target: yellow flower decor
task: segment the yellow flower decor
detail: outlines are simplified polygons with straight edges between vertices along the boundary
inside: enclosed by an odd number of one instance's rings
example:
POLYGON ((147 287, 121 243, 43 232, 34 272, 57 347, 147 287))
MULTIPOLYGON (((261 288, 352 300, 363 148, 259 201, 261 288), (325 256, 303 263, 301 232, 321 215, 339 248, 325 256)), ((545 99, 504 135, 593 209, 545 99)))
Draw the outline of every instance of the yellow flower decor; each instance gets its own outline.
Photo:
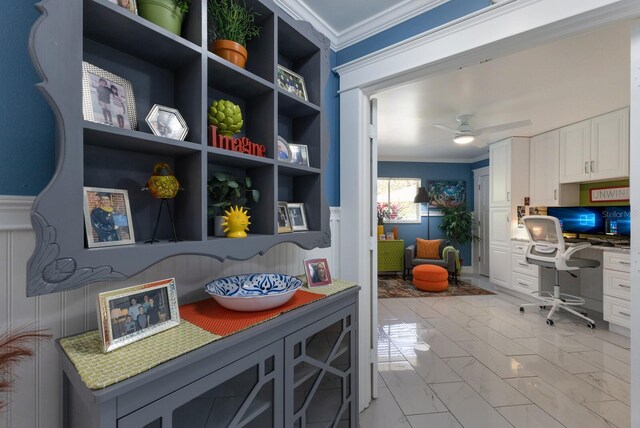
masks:
POLYGON ((222 217, 224 221, 221 225, 225 227, 224 232, 226 233, 226 237, 231 238, 246 238, 247 235, 246 231, 249 231, 248 225, 252 224, 249 221, 250 216, 247 215, 248 211, 244 208, 236 205, 228 210, 224 210, 226 215, 222 217))

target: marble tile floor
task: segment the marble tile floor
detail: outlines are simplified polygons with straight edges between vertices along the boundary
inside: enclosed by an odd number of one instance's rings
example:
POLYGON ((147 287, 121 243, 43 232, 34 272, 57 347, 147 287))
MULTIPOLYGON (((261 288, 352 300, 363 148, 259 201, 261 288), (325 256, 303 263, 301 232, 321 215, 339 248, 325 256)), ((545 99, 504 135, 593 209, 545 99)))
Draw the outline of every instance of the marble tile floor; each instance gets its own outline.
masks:
POLYGON ((384 299, 379 300, 378 345, 379 371, 379 395, 360 416, 360 428, 506 428, 607 427, 630 428, 630 341, 626 337, 610 332, 600 314, 590 313, 598 327, 592 331, 575 318, 563 313, 557 314, 555 326, 550 327, 545 324, 546 311, 531 309, 521 315, 517 306, 526 299, 496 289, 484 276, 465 276, 462 280, 499 293, 494 296, 470 296, 384 299))

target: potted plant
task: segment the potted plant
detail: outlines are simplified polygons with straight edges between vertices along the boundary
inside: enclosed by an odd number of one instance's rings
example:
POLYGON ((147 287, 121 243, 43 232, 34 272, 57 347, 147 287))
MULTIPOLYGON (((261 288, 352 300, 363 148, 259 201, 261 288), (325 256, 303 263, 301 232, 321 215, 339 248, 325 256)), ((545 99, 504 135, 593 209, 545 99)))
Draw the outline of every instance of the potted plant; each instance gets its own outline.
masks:
POLYGON ((211 179, 208 180, 207 190, 209 199, 208 204, 208 218, 214 218, 214 236, 226 236, 223 230, 222 223, 224 222, 222 215, 227 208, 234 206, 244 207, 250 197, 255 203, 259 202, 260 194, 258 190, 252 188, 252 182, 249 176, 241 180, 227 173, 221 172, 216 172, 211 179))
POLYGON ((208 31, 210 44, 208 49, 215 54, 229 61, 244 69, 248 54, 246 48, 246 43, 253 38, 259 36, 260 29, 255 23, 255 17, 257 14, 246 8, 246 4, 240 4, 238 0, 208 0, 208 31))
POLYGON ((442 206, 441 209, 443 216, 439 227, 444 233, 447 238, 455 245, 461 246, 469 242, 479 241, 480 237, 475 234, 475 224, 472 212, 467 207, 465 203, 452 203, 447 205, 442 206))
POLYGON ((137 0, 138 12, 140 16, 154 23, 179 36, 181 33, 182 24, 185 15, 188 11, 192 0, 137 0))

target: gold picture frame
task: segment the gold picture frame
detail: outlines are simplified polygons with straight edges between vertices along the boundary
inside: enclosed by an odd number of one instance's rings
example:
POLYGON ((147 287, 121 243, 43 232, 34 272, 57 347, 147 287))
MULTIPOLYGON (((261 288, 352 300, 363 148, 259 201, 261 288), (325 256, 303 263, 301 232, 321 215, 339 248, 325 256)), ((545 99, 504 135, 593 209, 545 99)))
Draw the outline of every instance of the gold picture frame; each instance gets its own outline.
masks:
POLYGON ((99 328, 103 343, 103 352, 109 352, 170 328, 179 325, 180 319, 175 278, 168 278, 158 281, 137 285, 99 294, 97 298, 97 308, 99 328))

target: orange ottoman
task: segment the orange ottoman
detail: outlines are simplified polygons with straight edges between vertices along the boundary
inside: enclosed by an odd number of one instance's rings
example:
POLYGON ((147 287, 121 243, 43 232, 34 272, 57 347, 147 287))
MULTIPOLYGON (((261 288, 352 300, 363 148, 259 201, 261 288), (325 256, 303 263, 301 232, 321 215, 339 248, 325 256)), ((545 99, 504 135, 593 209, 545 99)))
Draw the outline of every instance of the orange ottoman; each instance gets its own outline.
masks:
POLYGON ((445 290, 448 288, 448 274, 447 270, 439 266, 433 265, 419 265, 413 268, 413 284, 419 289, 426 291, 437 292, 445 290))

